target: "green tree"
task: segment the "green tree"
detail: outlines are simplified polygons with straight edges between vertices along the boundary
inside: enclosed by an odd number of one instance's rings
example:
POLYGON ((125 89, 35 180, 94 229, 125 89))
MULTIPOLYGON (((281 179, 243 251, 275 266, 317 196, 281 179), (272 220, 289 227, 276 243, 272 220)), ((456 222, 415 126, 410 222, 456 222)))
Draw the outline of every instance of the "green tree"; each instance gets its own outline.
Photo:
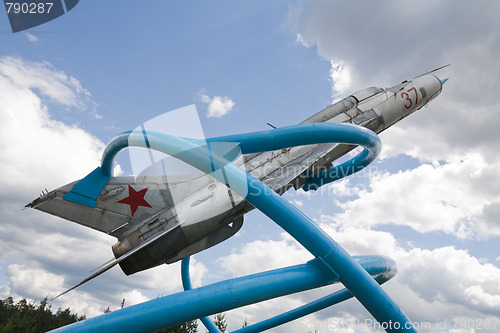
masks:
POLYGON ((227 323, 225 317, 226 316, 222 313, 218 313, 220 314, 216 314, 213 320, 214 323, 219 329, 222 333, 226 332, 227 327, 227 323))
POLYGON ((32 333, 45 332, 63 326, 70 324, 79 320, 84 320, 85 316, 79 316, 71 313, 69 307, 65 310, 58 309, 56 313, 52 313, 50 304, 48 304, 47 298, 43 299, 36 307, 36 302, 30 303, 24 298, 15 304, 11 296, 4 300, 0 300, 0 333, 32 333))
POLYGON ((40 331, 44 332, 52 329, 53 325, 53 320, 55 319, 51 311, 51 307, 48 303, 47 297, 45 297, 40 303, 39 307, 35 311, 35 320, 36 326, 35 324, 36 331, 40 331))

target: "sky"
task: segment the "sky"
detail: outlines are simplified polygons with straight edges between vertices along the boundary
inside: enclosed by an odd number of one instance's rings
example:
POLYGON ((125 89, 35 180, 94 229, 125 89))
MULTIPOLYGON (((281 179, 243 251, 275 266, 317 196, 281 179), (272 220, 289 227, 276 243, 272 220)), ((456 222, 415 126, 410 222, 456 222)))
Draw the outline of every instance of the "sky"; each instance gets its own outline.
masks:
MULTIPOLYGON (((83 177, 98 166, 103 149, 112 138, 170 110, 195 104, 206 137, 269 129, 267 122, 279 127, 296 124, 351 93, 369 86, 389 87, 446 64, 452 65, 434 74, 449 79, 440 96, 424 108, 382 133, 383 152, 368 170, 329 185, 316 193, 290 190, 283 196, 310 217, 351 254, 383 254, 396 260, 399 273, 383 287, 413 321, 422 324, 422 332, 474 333, 500 331, 500 132, 497 127, 500 122, 500 26, 498 1, 325 1, 148 1, 86 0, 58 19, 23 32, 12 34, 5 12, 0 17, 0 296, 37 300, 54 296, 88 276, 90 271, 111 258, 115 238, 23 206, 42 193, 83 177)), ((312 256, 262 214, 254 210, 246 215, 243 228, 232 238, 191 258, 193 286, 201 286, 224 279, 305 262, 312 256)), ((127 276, 117 267, 51 303, 55 309, 70 307, 73 312, 93 316, 119 308, 124 297, 127 306, 181 290, 179 263, 127 276)), ((373 332, 370 314, 354 299, 277 328, 273 332, 373 332)), ((251 324, 323 296, 338 287, 327 287, 227 312, 229 331, 239 328, 245 319, 251 324)), ((126 174, 130 171, 126 154, 121 154, 114 172, 126 174)))

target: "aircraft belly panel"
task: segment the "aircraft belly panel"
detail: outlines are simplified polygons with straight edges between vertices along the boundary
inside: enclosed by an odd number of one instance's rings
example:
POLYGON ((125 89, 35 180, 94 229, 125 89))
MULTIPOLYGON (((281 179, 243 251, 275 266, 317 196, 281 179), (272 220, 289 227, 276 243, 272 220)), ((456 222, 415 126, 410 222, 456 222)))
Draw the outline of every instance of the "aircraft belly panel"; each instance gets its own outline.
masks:
POLYGON ((188 241, 184 235, 180 226, 178 226, 163 236, 131 256, 121 261, 119 264, 124 273, 128 275, 144 270, 157 266, 166 262, 166 260, 188 244, 188 241))
POLYGON ((237 218, 231 223, 223 226, 213 231, 201 239, 186 247, 181 250, 174 256, 167 260, 166 259, 166 263, 169 264, 185 258, 189 256, 204 250, 213 246, 227 239, 237 233, 241 228, 243 224, 243 214, 237 218))
POLYGON ((214 182, 207 187, 195 193, 191 196, 176 204, 175 207, 178 218, 183 227, 186 227, 193 224, 197 224, 201 221, 216 217, 234 208, 235 204, 233 195, 235 195, 235 193, 229 190, 225 185, 218 182, 214 182))

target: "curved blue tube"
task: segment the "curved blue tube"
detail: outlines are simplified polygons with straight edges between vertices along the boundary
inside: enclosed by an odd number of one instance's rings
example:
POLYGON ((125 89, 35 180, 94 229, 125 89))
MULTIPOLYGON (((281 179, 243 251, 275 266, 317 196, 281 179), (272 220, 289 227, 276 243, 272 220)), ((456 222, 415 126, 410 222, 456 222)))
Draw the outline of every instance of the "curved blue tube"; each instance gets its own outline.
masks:
MULTIPOLYGON (((92 333, 109 332, 148 332, 171 326, 212 314, 286 295, 316 288, 338 282, 336 279, 331 279, 320 270, 321 264, 317 258, 307 263, 227 280, 155 299, 96 317, 77 322, 57 329, 50 332, 92 333)), ((361 259, 360 263, 372 274, 377 275, 391 272, 387 270, 389 265, 382 263, 371 266, 361 259)))
MULTIPOLYGON (((204 172, 210 174, 224 184, 226 176, 233 180, 229 187, 278 224, 316 257, 320 264, 324 276, 334 280, 339 279, 345 286, 380 323, 387 327, 386 332, 416 332, 409 320, 394 302, 360 264, 355 260, 327 234, 299 210, 254 177, 210 149, 210 142, 237 142, 244 153, 272 150, 302 145, 334 142, 361 145, 366 149, 349 161, 353 167, 353 172, 359 171, 361 166, 366 165, 375 159, 380 151, 381 143, 376 134, 364 128, 346 124, 324 123, 313 123, 281 128, 276 130, 209 139, 206 145, 197 144, 193 141, 154 132, 124 134, 111 141, 104 152, 101 169, 104 175, 110 175, 113 160, 120 150, 130 146, 146 147, 160 151, 180 159, 204 172), (223 169, 224 173, 214 172, 223 169)), ((313 184, 322 184, 336 178, 329 174, 311 178, 313 184)), ((298 281, 287 281, 291 289, 299 289, 298 281)), ((261 290, 269 298, 273 297, 271 290, 261 290)))
POLYGON ((108 144, 105 149, 102 159, 101 164, 101 170, 104 175, 108 176, 112 176, 113 164, 116 157, 123 148, 128 146, 129 135, 134 132, 128 131, 120 134, 116 137, 112 139, 113 145, 108 144))
MULTIPOLYGON (((349 299, 353 297, 352 293, 347 289, 343 289, 297 308, 260 322, 234 331, 231 333, 256 333, 264 331, 289 322, 329 307, 349 299)), ((355 258, 369 274, 373 276, 378 283, 382 284, 394 277, 396 273, 395 262, 391 259, 380 256, 356 256, 355 258)))
MULTIPOLYGON (((192 286, 189 272, 190 264, 190 257, 187 257, 181 261, 181 274, 182 282, 184 290, 191 290, 192 286)), ((200 319, 204 325, 210 333, 222 333, 219 329, 208 316, 207 316, 200 318, 200 319)))
MULTIPOLYGON (((325 171, 320 175, 311 177, 303 186, 304 190, 315 189, 321 186, 359 171, 372 162, 379 154, 382 146, 379 137, 373 132, 363 127, 350 124, 338 123, 312 123, 310 124, 302 124, 265 131, 217 137, 203 140, 182 139, 193 145, 183 149, 178 146, 174 156, 195 149, 206 150, 207 157, 211 155, 210 151, 210 143, 221 142, 231 142, 236 143, 243 154, 255 153, 304 145, 327 143, 338 143, 360 145, 366 149, 348 161, 325 171)), ((102 172, 106 175, 111 175, 113 162, 118 153, 129 146, 129 141, 132 135, 135 146, 149 148, 152 132, 125 132, 113 139, 106 148, 103 154, 101 165, 102 172)), ((174 137, 162 134, 168 142, 174 143, 174 137)))
POLYGON ((128 333, 137 332, 150 332, 182 323, 191 320, 266 300, 323 286, 334 282, 327 277, 313 265, 308 263, 223 281, 206 286, 169 295, 131 306, 96 317, 87 319, 52 331, 53 332, 89 333, 112 332, 128 333))
POLYGON ((277 150, 297 146, 296 142, 300 142, 300 145, 305 145, 323 143, 336 143, 360 145, 366 148, 353 158, 341 164, 324 171, 318 175, 310 176, 307 182, 303 184, 302 188, 306 191, 311 190, 315 190, 324 185, 348 176, 361 170, 367 166, 377 157, 381 150, 382 145, 380 140, 376 133, 363 127, 351 124, 337 123, 313 123, 309 124, 303 124, 264 131, 251 133, 232 135, 206 139, 206 142, 237 142, 243 154, 262 152, 272 150, 277 150))

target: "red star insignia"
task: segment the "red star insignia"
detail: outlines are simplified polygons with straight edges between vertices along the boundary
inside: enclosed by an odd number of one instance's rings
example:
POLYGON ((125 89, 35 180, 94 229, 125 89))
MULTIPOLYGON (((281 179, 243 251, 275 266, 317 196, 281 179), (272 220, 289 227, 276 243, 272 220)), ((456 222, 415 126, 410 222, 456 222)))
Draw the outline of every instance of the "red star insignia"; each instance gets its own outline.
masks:
POLYGON ((130 206, 132 218, 139 206, 148 207, 152 208, 151 207, 151 206, 144 198, 145 195, 148 189, 149 188, 145 188, 139 191, 135 191, 129 184, 128 186, 129 192, 129 196, 117 202, 119 203, 131 205, 130 206))

